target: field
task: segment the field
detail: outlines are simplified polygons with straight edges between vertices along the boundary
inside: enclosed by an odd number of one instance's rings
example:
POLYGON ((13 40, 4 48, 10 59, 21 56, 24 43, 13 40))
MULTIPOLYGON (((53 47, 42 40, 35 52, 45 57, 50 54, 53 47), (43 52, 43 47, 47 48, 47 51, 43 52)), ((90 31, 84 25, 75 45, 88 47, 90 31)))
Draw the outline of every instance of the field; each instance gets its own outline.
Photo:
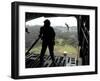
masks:
MULTIPOLYGON (((78 51, 78 44, 77 31, 77 27, 70 27, 70 31, 69 29, 68 31, 66 27, 62 27, 61 26, 57 27, 54 27, 54 28, 56 35, 55 43, 54 50, 55 55, 63 55, 65 53, 73 55, 76 55, 77 57, 78 51)), ((39 31, 41 26, 37 26, 31 27, 26 26, 28 29, 30 33, 28 35, 26 32, 25 38, 26 42, 25 40, 26 50, 27 51, 32 44, 36 39, 37 37, 38 39, 39 31)), ((39 40, 37 44, 31 49, 30 53, 39 54, 40 54, 42 42, 42 40, 39 40)), ((49 52, 47 48, 46 54, 49 54, 49 52)))

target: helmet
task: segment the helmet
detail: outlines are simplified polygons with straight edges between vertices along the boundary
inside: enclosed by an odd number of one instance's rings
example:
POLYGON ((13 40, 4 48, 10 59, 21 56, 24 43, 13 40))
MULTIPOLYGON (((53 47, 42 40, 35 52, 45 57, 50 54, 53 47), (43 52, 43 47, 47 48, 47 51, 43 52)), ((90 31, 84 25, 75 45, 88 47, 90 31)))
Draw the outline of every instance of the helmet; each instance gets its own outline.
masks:
POLYGON ((46 19, 44 22, 45 25, 50 25, 50 23, 51 25, 50 20, 46 19))

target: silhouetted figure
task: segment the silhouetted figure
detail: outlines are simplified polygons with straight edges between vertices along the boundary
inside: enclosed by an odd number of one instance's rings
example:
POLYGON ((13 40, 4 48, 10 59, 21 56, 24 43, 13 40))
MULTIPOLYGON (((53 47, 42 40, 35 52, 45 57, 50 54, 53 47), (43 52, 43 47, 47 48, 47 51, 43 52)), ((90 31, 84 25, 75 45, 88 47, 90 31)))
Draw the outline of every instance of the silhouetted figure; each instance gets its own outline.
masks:
POLYGON ((39 37, 41 37, 42 41, 42 47, 40 55, 40 64, 42 64, 43 66, 45 51, 46 53, 47 46, 49 49, 50 54, 53 64, 55 64, 54 52, 55 38, 55 33, 54 29, 50 26, 50 21, 48 19, 44 21, 44 26, 40 28, 40 33, 39 37))

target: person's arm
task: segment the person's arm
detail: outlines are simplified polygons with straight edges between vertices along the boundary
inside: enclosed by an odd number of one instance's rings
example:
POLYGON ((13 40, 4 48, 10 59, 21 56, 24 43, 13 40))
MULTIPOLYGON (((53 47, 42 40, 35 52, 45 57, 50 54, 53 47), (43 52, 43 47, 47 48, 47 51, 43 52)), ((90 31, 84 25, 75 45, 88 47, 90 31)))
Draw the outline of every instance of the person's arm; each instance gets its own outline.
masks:
POLYGON ((42 26, 40 29, 39 37, 42 38, 42 26))
POLYGON ((53 39, 55 42, 55 34, 56 36, 54 29, 52 27, 53 31, 53 39))
POLYGON ((55 46, 55 34, 56 36, 54 29, 52 27, 52 37, 53 37, 52 41, 55 46))
POLYGON ((53 41, 55 46, 55 35, 56 35, 54 30, 53 29, 54 33, 54 36, 53 41))

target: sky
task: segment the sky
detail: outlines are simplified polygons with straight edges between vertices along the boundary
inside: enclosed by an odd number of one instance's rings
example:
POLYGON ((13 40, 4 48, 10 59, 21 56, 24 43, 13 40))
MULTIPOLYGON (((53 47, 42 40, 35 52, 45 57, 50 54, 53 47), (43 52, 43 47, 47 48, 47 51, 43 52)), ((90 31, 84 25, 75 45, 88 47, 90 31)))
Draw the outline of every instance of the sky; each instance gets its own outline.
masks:
POLYGON ((41 27, 44 23, 43 24, 44 20, 49 19, 51 23, 51 26, 55 26, 53 27, 58 26, 66 27, 65 23, 69 24, 67 25, 71 27, 73 26, 77 26, 77 21, 75 17, 45 17, 47 18, 43 17, 38 17, 40 18, 33 19, 29 21, 26 22, 26 27, 28 24, 28 26, 41 25, 41 27))

